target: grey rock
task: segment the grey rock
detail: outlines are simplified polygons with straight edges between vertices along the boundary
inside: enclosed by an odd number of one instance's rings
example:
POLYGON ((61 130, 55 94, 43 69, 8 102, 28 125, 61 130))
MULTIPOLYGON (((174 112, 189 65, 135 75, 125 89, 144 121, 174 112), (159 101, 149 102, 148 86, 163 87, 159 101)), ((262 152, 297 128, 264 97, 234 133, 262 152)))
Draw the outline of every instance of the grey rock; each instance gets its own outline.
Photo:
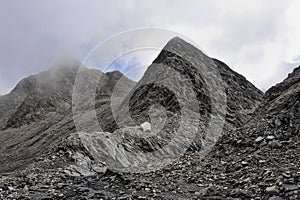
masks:
POLYGON ((107 171, 107 167, 102 166, 92 165, 92 170, 98 173, 105 173, 107 171))
POLYGON ((270 200, 284 200, 284 199, 278 196, 273 196, 268 199, 270 200))
POLYGON ((289 191, 293 191, 298 189, 298 186, 297 185, 289 184, 283 184, 282 187, 284 190, 289 191))
POLYGON ((271 186, 266 188, 266 192, 267 192, 271 194, 278 194, 279 192, 279 191, 276 186, 271 186))
POLYGON ((271 141, 270 143, 269 141, 269 146, 273 148, 281 148, 282 146, 282 144, 280 142, 276 141, 271 141))
POLYGON ((142 129, 142 131, 147 132, 151 132, 151 124, 149 122, 145 122, 140 125, 142 129))
POLYGON ((71 165, 63 171, 65 172, 65 173, 71 176, 93 176, 96 174, 89 169, 91 168, 87 168, 83 166, 71 165))
POLYGON ((249 164, 249 163, 245 161, 243 161, 240 163, 244 166, 250 165, 249 164))
POLYGON ((256 142, 258 143, 264 140, 264 137, 260 136, 256 138, 255 141, 256 142))
POLYGON ((275 139, 275 136, 271 135, 269 135, 265 138, 268 140, 271 140, 275 139))

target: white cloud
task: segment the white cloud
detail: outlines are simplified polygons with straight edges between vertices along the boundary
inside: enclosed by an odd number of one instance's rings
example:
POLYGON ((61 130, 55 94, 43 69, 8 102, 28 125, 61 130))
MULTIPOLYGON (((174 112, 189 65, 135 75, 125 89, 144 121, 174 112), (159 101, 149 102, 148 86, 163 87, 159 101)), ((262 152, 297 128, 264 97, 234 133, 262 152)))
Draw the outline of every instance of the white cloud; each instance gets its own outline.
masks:
MULTIPOLYGON (((296 0, 287 1, 277 0, 229 0, 225 1, 221 0, 184 1, 176 0, 171 2, 158 0, 146 1, 131 0, 127 1, 116 0, 112 1, 85 0, 71 1, 52 0, 47 1, 31 0, 26 1, 6 0, 0 2, 0 21, 1 25, 0 40, 0 78, 2 83, 0 93, 5 93, 12 89, 21 78, 48 68, 62 56, 72 56, 82 60, 92 48, 105 39, 114 34, 134 28, 151 26, 155 27, 168 28, 186 35, 199 44, 210 56, 215 57, 227 63, 231 67, 245 76, 259 87, 265 89, 284 78, 291 69, 285 63, 297 63, 300 54, 298 49, 300 31, 299 14, 300 2, 296 0)), ((143 63, 146 58, 139 54, 139 62, 143 63)))

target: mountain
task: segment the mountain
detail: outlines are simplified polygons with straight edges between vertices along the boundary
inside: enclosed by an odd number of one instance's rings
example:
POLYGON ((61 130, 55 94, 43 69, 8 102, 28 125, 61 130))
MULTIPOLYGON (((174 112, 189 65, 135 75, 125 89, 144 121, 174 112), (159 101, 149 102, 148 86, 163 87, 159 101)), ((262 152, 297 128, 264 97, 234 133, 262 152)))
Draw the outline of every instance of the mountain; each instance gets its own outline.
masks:
MULTIPOLYGON (((73 87, 79 68, 86 78, 85 84, 90 84, 97 85, 100 78, 102 82, 96 95, 101 96, 101 105, 96 102, 96 110, 105 114, 110 115, 106 108, 110 103, 110 98, 107 98, 112 94, 113 86, 120 77, 120 72, 116 71, 105 74, 101 71, 84 67, 77 61, 62 62, 64 63, 58 63, 48 70, 24 79, 8 94, 0 98, 0 105, 1 111, 0 115, 1 127, 0 141, 6 141, 0 148, 1 155, 0 160, 2 164, 0 167, 1 172, 14 170, 19 168, 25 167, 29 164, 39 160, 42 155, 48 152, 52 152, 66 135, 76 131, 75 125, 73 121, 72 106, 72 101, 73 87)), ((130 85, 135 83, 125 77, 124 81, 130 85)), ((105 119, 100 120, 105 122, 105 119)))
MULTIPOLYGON (((129 101, 134 102, 138 103, 133 105, 130 108, 132 116, 136 112, 138 116, 136 120, 140 122, 149 120, 141 116, 141 107, 149 107, 152 103, 147 101, 161 92, 161 89, 151 89, 157 86, 145 86, 148 82, 156 83, 165 82, 170 85, 173 83, 175 88, 181 88, 183 83, 175 83, 175 80, 186 79, 191 83, 183 86, 192 89, 196 96, 199 107, 199 112, 204 113, 211 113, 211 98, 216 98, 212 95, 219 95, 212 90, 218 88, 208 88, 214 86, 222 87, 226 99, 227 108, 226 113, 226 121, 231 128, 238 127, 248 120, 251 114, 258 106, 262 99, 263 93, 241 75, 233 71, 224 63, 216 59, 212 59, 208 57, 202 52, 192 45, 177 37, 176 37, 169 41, 162 51, 154 61, 152 65, 149 66, 143 77, 135 87, 134 93, 129 101), (142 93, 147 93, 147 96, 143 96, 142 93)), ((170 107, 176 103, 171 101, 169 101, 170 107)), ((188 95, 185 100, 188 102, 188 95)), ((169 108, 174 110, 179 108, 169 108)), ((182 94, 175 94, 179 96, 182 94)))
POLYGON ((176 37, 169 41, 138 83, 133 82, 117 71, 104 73, 93 69, 89 69, 74 61, 55 65, 49 70, 22 80, 10 94, 0 97, 0 140, 3 144, 0 148, 0 198, 59 199, 258 199, 298 199, 300 194, 299 130, 300 67, 296 68, 284 81, 271 88, 264 94, 241 75, 235 72, 222 62, 209 57, 192 45, 176 37))
POLYGON ((207 151, 214 145, 214 141, 225 131, 238 128, 250 118, 262 99, 263 93, 242 76, 232 70, 225 64, 215 59, 211 59, 202 52, 180 38, 176 37, 169 41, 162 51, 149 67, 142 78, 128 94, 115 112, 115 119, 113 129, 108 131, 114 134, 94 132, 72 134, 71 140, 78 139, 90 154, 94 164, 105 162, 110 163, 110 167, 120 170, 150 171, 161 167, 168 163, 163 158, 175 159, 189 149, 193 151, 207 151), (150 123, 152 129, 150 134, 141 132, 139 126, 145 123, 150 123), (142 155, 141 152, 148 152, 142 155))

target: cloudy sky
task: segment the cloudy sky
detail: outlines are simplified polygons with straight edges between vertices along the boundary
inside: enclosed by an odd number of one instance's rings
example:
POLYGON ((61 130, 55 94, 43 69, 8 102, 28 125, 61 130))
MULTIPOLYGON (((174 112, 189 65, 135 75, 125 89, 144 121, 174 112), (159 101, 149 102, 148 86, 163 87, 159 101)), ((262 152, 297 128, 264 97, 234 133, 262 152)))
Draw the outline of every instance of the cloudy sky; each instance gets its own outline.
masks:
MULTIPOLYGON (((145 27, 158 27, 172 30, 185 35, 200 45, 209 56, 217 58, 225 62, 232 68, 243 75, 261 89, 266 90, 272 85, 286 77, 289 72, 300 63, 300 18, 299 13, 300 1, 294 0, 203 0, 187 1, 153 0, 149 1, 143 0, 112 1, 96 0, 29 0, 25 1, 11 0, 0 0, 0 94, 4 94, 10 91, 22 78, 49 68, 56 62, 64 57, 74 57, 82 62, 92 49, 104 40, 114 35, 127 30, 145 27)), ((152 51, 147 58, 144 54, 126 62, 118 62, 118 65, 126 65, 130 66, 141 63, 150 62, 156 52, 152 51)))

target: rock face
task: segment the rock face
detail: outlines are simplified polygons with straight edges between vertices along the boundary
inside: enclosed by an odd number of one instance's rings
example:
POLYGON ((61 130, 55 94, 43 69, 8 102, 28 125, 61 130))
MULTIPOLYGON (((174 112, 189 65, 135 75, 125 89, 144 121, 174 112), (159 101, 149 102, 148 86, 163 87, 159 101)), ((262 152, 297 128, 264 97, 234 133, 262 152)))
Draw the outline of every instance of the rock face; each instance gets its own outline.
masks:
POLYGON ((300 67, 296 68, 284 81, 271 88, 264 94, 242 76, 233 71, 225 64, 215 59, 211 59, 193 46, 178 38, 173 38, 165 47, 138 83, 131 82, 119 72, 103 73, 99 71, 80 67, 79 63, 74 63, 65 69, 59 65, 47 71, 21 81, 10 94, 0 97, 0 140, 2 144, 0 148, 0 199, 40 199, 44 198, 61 199, 240 199, 300 199, 300 146, 299 142, 300 120, 300 67), (79 98, 79 110, 72 110, 72 100, 74 93, 81 94, 96 84, 94 104, 88 98, 79 98), (92 109, 96 110, 95 115, 103 132, 100 132, 90 116, 92 109), (80 69, 84 82, 74 83, 80 69), (204 154, 203 149, 211 145, 208 154, 204 154), (76 122, 77 117, 81 119, 82 125, 76 122), (214 134, 221 129, 223 134, 214 134), (117 92, 125 95, 114 96, 117 92), (127 94, 122 92, 131 89, 127 94), (144 172, 135 174, 131 172, 144 172))

